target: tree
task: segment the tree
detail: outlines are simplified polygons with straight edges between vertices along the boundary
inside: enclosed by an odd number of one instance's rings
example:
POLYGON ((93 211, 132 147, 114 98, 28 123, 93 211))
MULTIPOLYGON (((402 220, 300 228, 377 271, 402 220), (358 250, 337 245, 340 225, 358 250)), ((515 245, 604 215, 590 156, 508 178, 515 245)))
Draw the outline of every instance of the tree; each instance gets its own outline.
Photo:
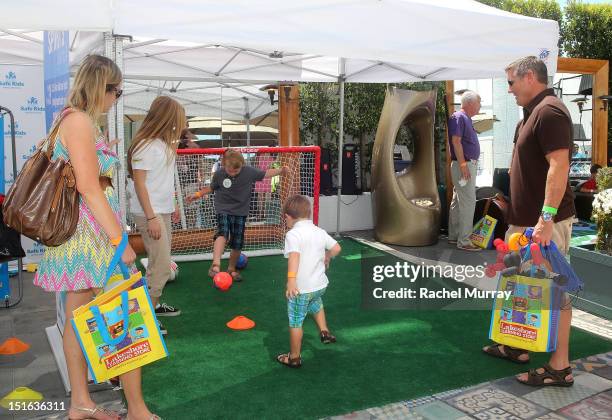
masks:
POLYGON ((339 108, 337 92, 339 86, 335 83, 304 83, 300 85, 300 136, 304 144, 310 144, 323 146, 327 140, 333 140, 337 139, 337 127, 339 115, 339 108))
MULTIPOLYGON (((608 60, 612 60, 612 4, 585 4, 575 1, 570 1, 565 9, 566 24, 566 36, 563 44, 563 48, 566 55, 574 57, 608 60)), ((608 151, 612 146, 612 114, 611 107, 608 107, 608 151)), ((612 93, 612 77, 609 77, 609 92, 612 93)))

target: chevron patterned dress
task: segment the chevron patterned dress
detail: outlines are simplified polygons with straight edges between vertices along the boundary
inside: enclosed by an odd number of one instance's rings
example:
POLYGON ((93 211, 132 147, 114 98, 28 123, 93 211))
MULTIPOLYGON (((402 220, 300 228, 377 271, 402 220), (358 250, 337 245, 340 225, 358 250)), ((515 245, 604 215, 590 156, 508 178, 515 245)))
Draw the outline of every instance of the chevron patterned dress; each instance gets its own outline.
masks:
MULTIPOLYGON (((72 291, 93 288, 100 288, 104 286, 106 271, 115 251, 108 237, 80 196, 79 201, 79 219, 75 234, 66 242, 59 246, 46 248, 34 279, 34 284, 41 287, 47 291, 72 291)), ((112 178, 119 164, 118 156, 107 146, 103 136, 99 136, 96 142, 96 150, 99 166, 99 175, 112 178)), ((120 208, 117 193, 112 187, 107 187, 104 192, 107 199, 120 224, 121 220, 120 208)), ((60 157, 68 159, 68 154, 61 142, 57 139, 53 156, 54 159, 60 157)))

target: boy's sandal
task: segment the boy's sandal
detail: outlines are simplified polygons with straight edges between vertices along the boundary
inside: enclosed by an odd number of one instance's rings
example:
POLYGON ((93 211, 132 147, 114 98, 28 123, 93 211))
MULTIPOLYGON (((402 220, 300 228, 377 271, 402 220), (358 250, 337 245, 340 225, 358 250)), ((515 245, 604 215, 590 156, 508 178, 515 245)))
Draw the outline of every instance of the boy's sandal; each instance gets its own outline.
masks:
POLYGON ((335 343, 337 338, 328 331, 324 330, 325 331, 321 331, 320 335, 320 339, 323 344, 335 343))
MULTIPOLYGON (((113 417, 118 420, 120 417, 118 413, 112 411, 100 406, 95 406, 94 408, 76 407, 69 407, 72 409, 83 412, 88 414, 88 417, 83 418, 77 420, 87 420, 91 419, 93 420, 97 420, 96 414, 99 413, 103 414, 109 417, 113 417)), ((69 416, 69 420, 71 419, 69 416)))
POLYGON ((526 350, 514 348, 503 344, 504 350, 503 354, 500 348, 501 344, 494 344, 483 348, 483 352, 488 355, 499 358, 509 360, 515 363, 522 364, 529 363, 529 358, 523 360, 519 357, 524 354, 529 354, 526 350))
POLYGON ((231 276, 233 281, 236 282, 241 282, 242 280, 242 278, 239 271, 238 270, 234 270, 230 271, 228 269, 228 271, 231 276))
POLYGON ((210 278, 214 278, 214 276, 220 272, 220 265, 216 264, 214 264, 209 268, 208 275, 210 278), (215 269, 216 267, 216 271, 215 269))
POLYGON ((290 353, 282 353, 284 354, 279 354, 276 359, 278 362, 288 367, 293 368, 300 368, 302 364, 301 357, 301 356, 296 357, 298 358, 292 358, 290 357, 290 353))
POLYGON ((542 372, 538 372, 537 369, 529 369, 527 380, 520 380, 517 376, 517 381, 526 385, 539 387, 542 386, 551 386, 570 387, 574 384, 574 380, 567 380, 566 377, 572 373, 572 368, 569 366, 560 370, 553 369, 549 364, 544 364, 542 372))

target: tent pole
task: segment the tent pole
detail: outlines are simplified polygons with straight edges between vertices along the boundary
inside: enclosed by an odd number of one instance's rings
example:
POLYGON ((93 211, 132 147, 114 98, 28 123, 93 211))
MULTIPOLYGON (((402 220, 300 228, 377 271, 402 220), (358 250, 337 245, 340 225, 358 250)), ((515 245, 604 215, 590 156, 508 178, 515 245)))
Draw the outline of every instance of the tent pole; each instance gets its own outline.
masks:
MULTIPOLYGON (((108 141, 118 139, 119 141, 116 147, 117 154, 121 163, 117 172, 114 184, 117 186, 119 204, 121 211, 121 220, 123 227, 127 226, 127 203, 126 184, 125 145, 124 124, 123 120, 124 116, 124 96, 121 96, 107 115, 108 141)), ((128 37, 116 36, 109 32, 104 34, 105 46, 105 56, 111 59, 118 66, 122 73, 124 71, 123 46, 124 40, 128 37)))
POLYGON ((340 105, 339 129, 338 152, 338 164, 337 187, 337 208, 336 231, 336 236, 339 236, 340 232, 340 228, 342 183, 342 155, 344 131, 344 103, 345 99, 344 94, 345 72, 345 59, 340 57, 339 68, 339 76, 338 78, 340 90, 340 105))
MULTIPOLYGON (((220 133, 221 143, 221 147, 222 149, 224 145, 223 144, 223 87, 221 87, 220 90, 221 95, 220 104, 220 133)), ((231 147, 231 143, 230 141, 230 145, 231 147)))
POLYGON ((245 113, 246 126, 247 142, 247 146, 250 147, 250 115, 248 99, 247 97, 244 97, 245 113))
MULTIPOLYGON (((127 211, 127 202, 125 192, 125 171, 123 135, 123 97, 120 97, 107 114, 107 124, 108 142, 118 138, 120 141, 117 147, 118 154, 121 164, 115 176, 114 184, 118 189, 119 206, 121 210, 122 224, 125 227, 127 223, 126 217, 127 211), (121 120, 121 130, 119 130, 119 120, 121 120)), ((123 71, 123 65, 122 40, 116 37, 110 32, 104 33, 105 51, 105 56, 115 62, 121 71, 123 71), (121 44, 120 61, 117 60, 117 50, 118 44, 121 44)))
MULTIPOLYGON (((117 153, 120 159, 121 164, 118 171, 118 191, 120 208, 122 209, 121 217, 123 226, 127 226, 127 196, 126 187, 127 183, 126 176, 126 170, 127 166, 124 160, 126 155, 125 150, 124 110, 124 97, 123 95, 118 98, 115 105, 116 119, 116 124, 117 130, 115 138, 119 140, 117 147, 117 153)), ((125 37, 114 36, 115 54, 114 60, 123 74, 124 71, 124 57, 123 50, 125 37)))

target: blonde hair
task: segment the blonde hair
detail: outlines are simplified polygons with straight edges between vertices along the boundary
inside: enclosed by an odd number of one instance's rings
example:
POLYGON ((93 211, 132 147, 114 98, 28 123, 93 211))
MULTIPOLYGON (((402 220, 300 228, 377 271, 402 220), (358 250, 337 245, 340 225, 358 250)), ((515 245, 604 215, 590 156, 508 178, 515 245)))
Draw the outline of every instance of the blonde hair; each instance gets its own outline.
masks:
POLYGON ((122 77, 119 67, 110 59, 99 55, 89 55, 82 62, 75 76, 72 88, 68 97, 67 106, 82 111, 91 117, 93 121, 97 121, 99 116, 103 113, 105 95, 121 83, 122 77))
POLYGON ((310 202, 308 198, 302 195, 294 195, 286 199, 283 209, 283 213, 288 215, 294 219, 303 219, 310 218, 311 214, 311 206, 310 202))
POLYGON ((183 106, 173 99, 166 96, 159 96, 153 101, 147 114, 141 126, 135 135, 128 151, 127 161, 129 174, 133 176, 132 161, 134 153, 148 145, 156 139, 160 139, 166 144, 168 161, 175 156, 181 133, 186 124, 186 115, 183 106))
POLYGON ((227 149, 223 156, 223 167, 230 167, 236 169, 240 168, 245 165, 245 161, 243 155, 239 151, 232 149, 227 149))

